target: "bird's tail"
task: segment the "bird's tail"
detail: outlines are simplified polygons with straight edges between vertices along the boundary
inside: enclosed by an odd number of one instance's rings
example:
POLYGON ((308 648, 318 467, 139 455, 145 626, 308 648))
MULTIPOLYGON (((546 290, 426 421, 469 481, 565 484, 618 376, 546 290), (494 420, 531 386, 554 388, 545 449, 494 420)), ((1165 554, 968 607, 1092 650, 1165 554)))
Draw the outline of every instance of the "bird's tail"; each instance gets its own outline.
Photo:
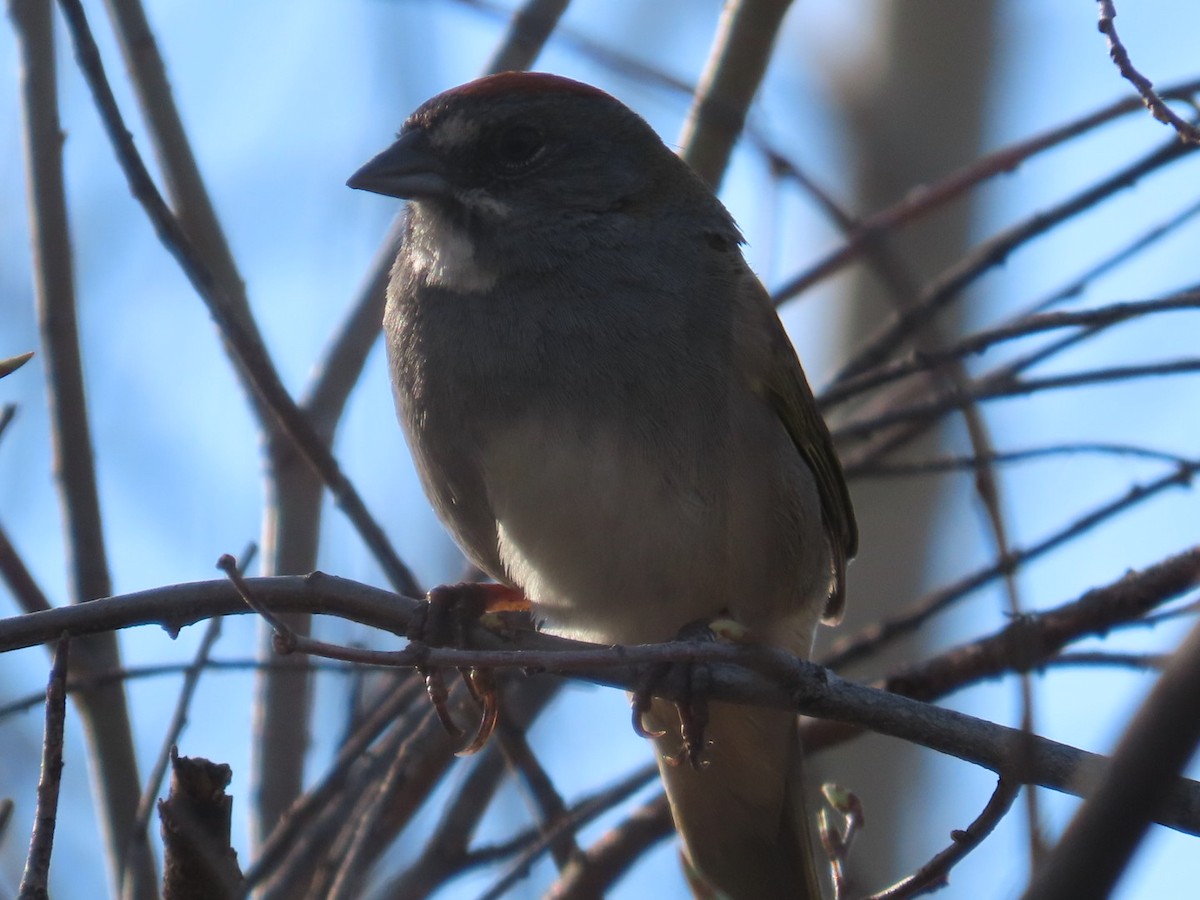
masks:
POLYGON ((680 758, 681 739, 675 706, 656 699, 646 718, 646 727, 667 733, 655 739, 660 771, 683 847, 685 868, 695 897, 735 900, 820 900, 821 895, 805 795, 803 763, 796 715, 790 711, 718 702, 710 703, 702 767, 696 768, 680 758))

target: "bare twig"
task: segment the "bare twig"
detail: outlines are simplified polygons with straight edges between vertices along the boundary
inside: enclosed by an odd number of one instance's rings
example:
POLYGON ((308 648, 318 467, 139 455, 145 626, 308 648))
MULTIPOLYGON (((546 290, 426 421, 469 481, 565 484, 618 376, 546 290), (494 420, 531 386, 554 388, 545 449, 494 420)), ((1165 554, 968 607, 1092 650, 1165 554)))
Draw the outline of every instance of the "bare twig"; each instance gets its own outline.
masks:
MULTIPOLYGON (((46 3, 9 2, 9 10, 17 32, 23 72, 22 106, 36 296, 59 499, 65 526, 71 602, 80 603, 112 593, 98 492, 77 322, 75 289, 62 160, 62 135, 58 109, 52 10, 46 3)), ((94 761, 93 787, 99 799, 110 865, 120 865, 135 812, 140 782, 126 699, 121 685, 111 685, 94 693, 80 693, 76 698, 94 761)), ((102 671, 120 667, 120 652, 114 634, 102 634, 75 642, 73 666, 76 672, 102 671)), ((156 894, 154 864, 147 842, 142 841, 133 855, 135 898, 149 898, 156 894)), ((118 882, 121 877, 115 870, 109 874, 118 882)))
POLYGON ((1121 496, 1086 513, 1070 524, 1029 548, 1014 550, 1009 558, 970 574, 924 597, 898 614, 875 623, 857 633, 837 641, 822 662, 831 668, 841 669, 863 659, 902 635, 910 633, 934 615, 981 587, 1001 576, 1006 569, 1015 569, 1095 527, 1127 509, 1152 497, 1171 487, 1188 486, 1200 468, 1200 460, 1181 466, 1175 471, 1148 483, 1135 485, 1121 496))
MULTIPOLYGON (((201 676, 206 669, 212 649, 221 634, 222 617, 215 617, 210 619, 193 660, 185 672, 184 679, 172 716, 161 741, 159 754, 151 771, 139 801, 137 814, 130 837, 132 842, 144 836, 168 766, 177 755, 175 749, 179 736, 186 724, 189 709, 201 676)), ((256 548, 250 546, 236 566, 239 571, 244 571, 252 559, 256 548)), ((123 885, 122 894, 126 891, 123 885)))
POLYGON ((0 575, 23 611, 27 613, 51 609, 51 605, 4 529, 0 525, 0 575))
POLYGON ((224 572, 245 603, 269 624, 274 631, 277 644, 277 652, 284 654, 292 652, 300 638, 274 611, 256 599, 240 570, 236 559, 231 554, 223 554, 218 561, 218 568, 224 572))
MULTIPOLYGON (((193 663, 189 661, 138 666, 129 666, 80 678, 69 679, 67 686, 68 694, 91 689, 107 684, 168 676, 186 675, 193 663)), ((206 671, 243 673, 280 665, 280 659, 263 660, 248 658, 210 659, 203 664, 206 671)), ((25 695, 0 706, 0 719, 34 708, 44 702, 44 693, 25 695)), ((314 669, 326 673, 349 676, 362 674, 365 667, 357 667, 331 661, 314 663, 314 669)))
POLYGON ((172 253, 208 308, 253 383, 253 387, 295 445, 316 470, 397 589, 414 594, 419 593, 415 580, 397 555, 336 460, 284 388, 259 342, 247 333, 205 261, 164 202, 134 146, 109 85, 95 43, 78 0, 59 0, 76 46, 77 57, 134 196, 141 203, 164 246, 172 253))
POLYGON ((0 842, 2 842, 6 836, 7 829, 12 820, 12 816, 15 806, 12 798, 0 798, 0 842))
POLYGON ((1200 739, 1200 716, 1195 715, 1195 699, 1200 689, 1200 623, 1173 654, 1170 663, 1133 719, 1103 772, 1093 773, 1096 779, 1085 801, 1023 895, 1026 900, 1050 900, 1067 896, 1107 897, 1163 801, 1168 787, 1192 756, 1200 739))
POLYGON ((33 351, 28 351, 17 356, 0 359, 0 378, 3 378, 11 374, 20 368, 34 356, 33 351))
POLYGON ((367 753, 369 747, 388 727, 396 724, 404 711, 410 709, 424 694, 424 684, 420 678, 409 678, 394 686, 393 690, 368 718, 361 722, 352 737, 343 744, 327 772, 318 784, 300 799, 263 843, 260 854, 246 876, 248 887, 255 887, 276 875, 290 856, 301 850, 301 835, 309 836, 318 830, 311 827, 321 812, 333 805, 335 798, 347 783, 353 765, 367 753))
POLYGON ((16 404, 10 403, 5 403, 0 406, 0 438, 2 438, 10 424, 15 419, 17 408, 16 404))
POLYGON ((489 745, 478 756, 458 789, 453 801, 447 804, 437 825, 410 867, 387 884, 381 894, 396 900, 422 900, 433 895, 440 886, 469 867, 468 848, 477 826, 508 770, 498 745, 489 745))
POLYGON ((1007 813, 1020 790, 1020 783, 1008 783, 1002 776, 983 811, 965 830, 952 832, 952 844, 935 856, 912 875, 884 890, 871 895, 865 900, 898 900, 933 892, 947 885, 949 871, 985 839, 1007 813))
POLYGON ((1117 34, 1114 21, 1117 14, 1113 0, 1098 0, 1099 11, 1098 30, 1107 37, 1110 56, 1123 77, 1136 88, 1145 106, 1157 120, 1174 128, 1182 141, 1200 144, 1200 129, 1175 114, 1154 89, 1153 83, 1134 67, 1127 51, 1117 34))
MULTIPOLYGON (((469 639, 479 650, 436 648, 373 654, 369 658, 398 665, 434 665, 446 667, 534 668, 565 673, 630 690, 639 683, 640 667, 668 661, 706 662, 713 668, 713 696, 735 702, 793 707, 811 716, 853 723, 960 758, 999 772, 1006 771, 1015 741, 1023 739, 1019 731, 845 681, 815 665, 763 647, 752 648, 686 643, 600 648, 530 631, 517 631, 504 635, 473 627, 469 639)), ((245 612, 245 607, 230 585, 222 581, 186 585, 0 621, 0 648, 45 642, 41 629, 54 625, 58 632, 86 633, 100 626, 111 629, 130 624, 245 612)), ((402 631, 417 602, 327 576, 247 580, 257 600, 277 610, 315 607, 385 629, 402 631)), ((1033 739, 1035 783, 1070 793, 1076 773, 1093 769, 1101 758, 1042 738, 1033 739)), ((1200 786, 1180 780, 1156 820, 1173 828, 1200 833, 1200 786)))
POLYGON ((821 396, 820 403, 827 408, 864 391, 909 375, 923 373, 941 362, 964 359, 983 352, 999 344, 1062 328, 1107 326, 1140 320, 1153 314, 1200 309, 1200 290, 1190 287, 1158 299, 1114 303, 1088 310, 1030 314, 993 328, 978 331, 942 349, 922 349, 830 386, 821 396))
POLYGON ((1064 647, 1087 636, 1104 634, 1123 623, 1136 622, 1146 612, 1172 600, 1200 585, 1200 547, 1178 554, 1144 570, 1127 573, 1113 583, 1090 590, 1076 600, 1051 610, 1024 615, 994 634, 980 638, 921 663, 916 663, 891 674, 882 686, 914 698, 930 700, 1007 671, 1034 671, 1049 662, 1064 647))
POLYGON ((573 857, 580 852, 571 829, 558 827, 568 814, 567 807, 549 775, 541 764, 527 740, 523 731, 515 726, 509 717, 501 711, 496 734, 501 750, 510 767, 520 774, 536 810, 539 826, 543 832, 556 831, 556 835, 549 845, 552 856, 559 872, 563 871, 573 857))
POLYGON ((1189 465, 1186 458, 1173 453, 1129 444, 1081 442, 1030 448, 1014 451, 995 452, 981 459, 975 456, 936 457, 905 462, 860 465, 847 471, 847 477, 876 478, 907 477, 937 474, 975 469, 981 462, 1002 465, 1056 457, 1093 454, 1102 456, 1129 457, 1168 463, 1173 466, 1189 465))
POLYGON ((906 339, 917 333, 938 312, 954 300, 985 271, 1007 258, 1017 248, 1131 185, 1144 176, 1187 155, 1197 147, 1172 141, 1050 208, 997 234, 977 247, 934 280, 923 292, 918 304, 896 316, 865 341, 853 358, 844 365, 834 380, 838 381, 863 372, 883 362, 906 339))
POLYGON ((487 72, 500 72, 528 69, 534 62, 565 12, 570 0, 527 0, 524 6, 514 15, 504 40, 486 67, 487 72))
MULTIPOLYGON (((1122 99, 1078 119, 978 159, 929 186, 913 191, 901 201, 863 220, 847 243, 827 254, 795 278, 781 286, 773 295, 777 305, 803 292, 813 285, 831 276, 861 256, 877 237, 931 213, 951 202, 990 178, 1013 171, 1022 163, 1040 153, 1088 132, 1113 119, 1141 108, 1140 97, 1122 99)), ((1173 86, 1161 92, 1161 96, 1187 98, 1200 91, 1200 80, 1190 80, 1173 86)))
POLYGON ((329 891, 363 810, 372 803, 380 780, 395 760, 401 756, 407 741, 427 738, 431 735, 422 728, 430 717, 426 708, 414 704, 405 710, 375 744, 365 750, 349 767, 343 785, 328 796, 327 800, 305 824, 294 832, 294 840, 268 878, 256 886, 255 894, 267 900, 279 900, 305 897, 324 898, 329 891))
POLYGON ((572 862, 545 894, 546 900, 566 900, 570 898, 603 897, 611 887, 650 847, 674 834, 674 828, 668 803, 665 794, 661 794, 632 812, 626 820, 608 832, 572 862))
POLYGON ((1163 670, 1170 655, 1149 653, 1144 654, 1101 651, 1075 651, 1062 653, 1045 661, 1043 666, 1047 668, 1082 667, 1125 667, 1144 671, 1163 670))
MULTIPOLYGON (((466 845, 485 809, 477 797, 490 797, 494 790, 493 767, 500 764, 500 753, 490 749, 460 788, 456 800, 447 810, 434 835, 426 845, 414 866, 387 885, 382 894, 401 900, 415 900, 428 896, 439 886, 454 876, 472 868, 508 859, 519 853, 522 858, 513 863, 513 872, 524 872, 531 862, 544 852, 558 834, 578 831, 604 813, 609 811, 657 778, 658 770, 654 764, 641 767, 613 784, 586 796, 573 804, 549 830, 539 826, 522 831, 506 841, 466 850, 466 845), (478 795, 471 789, 482 785, 483 793, 478 795)), ((583 857, 577 855, 563 874, 563 879, 578 871, 583 857)), ((670 814, 667 810, 666 827, 670 829, 670 814)))
MULTIPOLYGON (((344 851, 337 854, 338 858, 337 874, 328 890, 323 892, 321 896, 334 900, 349 900, 360 895, 372 857, 370 836, 377 830, 393 795, 400 787, 406 775, 408 761, 403 753, 396 753, 382 775, 374 784, 371 791, 363 795, 363 804, 349 830, 347 846, 344 851)), ((427 714, 426 719, 433 717, 427 714)))
MULTIPOLYGON (((1142 625, 1152 618, 1144 614, 1194 589, 1200 582, 1200 547, 1173 556, 1144 570, 1127 574, 1113 583, 1089 591, 1076 600, 1047 611, 1025 615, 999 631, 951 649, 928 660, 903 667, 873 685, 879 688, 926 702, 934 702, 969 685, 1010 672, 1034 672, 1072 656, 1087 657, 1083 654, 1056 654, 1061 648, 1088 636, 1101 635, 1121 627, 1142 625)), ((803 744, 813 754, 862 734, 861 729, 833 722, 808 720, 803 727, 803 744)), ((1128 664, 1145 664, 1145 659, 1128 659, 1128 664)))
POLYGON ((1043 312, 1057 305, 1080 295, 1094 281, 1101 276, 1110 273, 1174 232, 1200 214, 1200 200, 1188 205, 1173 215, 1149 228, 1097 262, 1030 307, 1025 314, 1016 316, 1017 320, 1033 314, 1043 312))
POLYGON ((18 896, 22 900, 44 900, 49 897, 48 880, 57 817, 59 793, 63 763, 64 728, 69 651, 69 638, 64 634, 57 643, 46 693, 45 729, 41 770, 37 791, 37 802, 35 820, 18 896))
POLYGON ((831 429, 835 439, 863 438, 890 426, 909 423, 931 423, 949 411, 968 407, 980 401, 1021 396, 1052 390, 1081 387, 1140 378, 1195 374, 1200 371, 1200 358, 1189 358, 1139 365, 1116 366, 1020 380, 1013 377, 1016 369, 1032 364, 1033 360, 1023 359, 1019 365, 1009 364, 994 372, 987 373, 963 389, 955 385, 935 390, 914 403, 867 414, 831 429))
POLYGON ((710 187, 717 190, 735 144, 742 131, 747 111, 764 76, 778 30, 790 4, 790 0, 731 0, 725 5, 705 69, 695 92, 692 105, 679 139, 682 157, 710 187))

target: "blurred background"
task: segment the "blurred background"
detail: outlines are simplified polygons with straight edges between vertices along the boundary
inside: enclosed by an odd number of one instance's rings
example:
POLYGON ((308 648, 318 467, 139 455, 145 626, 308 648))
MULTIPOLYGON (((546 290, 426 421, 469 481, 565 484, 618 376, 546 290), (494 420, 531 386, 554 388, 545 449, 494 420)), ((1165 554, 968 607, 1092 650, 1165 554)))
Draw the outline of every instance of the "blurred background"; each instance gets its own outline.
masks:
MULTIPOLYGON (((296 397, 354 301, 398 204, 343 187, 356 167, 387 145, 407 114, 427 97, 483 73, 518 3, 430 0, 159 3, 146 4, 183 120, 272 360, 296 397)), ((760 148, 767 143, 857 217, 887 206, 978 157, 1130 95, 1096 29, 1096 5, 1002 0, 804 0, 793 5, 720 193, 746 234, 748 259, 770 289, 785 284, 843 241, 839 227, 803 187, 780 174, 760 148)), ((56 50, 82 351, 104 527, 114 593, 216 577, 215 559, 260 539, 264 512, 263 439, 208 314, 130 195, 60 26, 56 50)), ((597 84, 640 112, 673 147, 707 57, 722 4, 716 0, 574 0, 534 67, 597 84)), ((993 560, 996 551, 968 472, 937 478, 858 478, 853 482, 864 551, 851 570, 847 633, 993 560)), ((980 811, 995 783, 990 772, 894 740, 869 737, 816 757, 818 772, 861 797, 868 825, 853 853, 858 887, 872 891, 918 867, 980 811)), ((1200 201, 1200 161, 1189 156, 1097 204, 993 267, 941 321, 945 334, 966 333, 1024 310, 1200 201)), ((895 237, 893 248, 920 285, 987 238, 1084 189, 1173 138, 1143 110, 1117 119, 988 182, 961 202, 895 237)), ((1037 393, 986 404, 986 423, 997 451, 1085 441, 1134 443, 1194 459, 1200 451, 1200 404, 1194 375, 1037 393)), ((464 564, 422 496, 393 416, 381 346, 374 347, 336 433, 335 454, 423 585, 458 579, 464 564)), ((19 409, 0 442, 0 523, 52 603, 68 602, 70 583, 49 433, 42 355, 0 383, 0 400, 19 409)), ((1200 505, 1191 491, 1170 490, 1020 569, 1016 583, 1025 610, 1046 609, 1200 541, 1200 505)), ((1012 546, 1027 547, 1166 469, 1160 460, 1086 454, 1048 457, 1000 469, 1001 505, 1012 546)), ((559 694, 530 734, 567 801, 650 760, 650 748, 632 733, 622 693, 575 683, 559 694)), ((11 28, 0 31, 0 358, 38 347, 20 127, 19 57, 11 28)), ((1037 733, 1099 753, 1110 750, 1155 673, 1112 666, 1052 669, 1032 680, 1037 733)), ((891 309, 879 284, 855 266, 780 308, 817 392, 891 309)), ((202 679, 179 750, 232 765, 235 840, 244 864, 250 851, 255 684, 249 671, 214 671, 202 679)), ((1199 77, 1200 4, 1146 0, 1121 4, 1117 25, 1135 63, 1160 87, 1199 77)), ((58 898, 96 897, 105 873, 79 724, 71 714, 52 889, 58 898)), ((1072 308, 1160 296, 1200 281, 1200 224, 1189 219, 1070 298, 1072 308)), ((1200 316, 1194 311, 1139 319, 1048 361, 1039 376, 1198 355, 1200 316)), ((39 707, 0 718, 0 793, 17 803, 0 855, 0 897, 16 892, 32 815, 43 719, 39 707)), ((947 896, 1015 897, 1029 877, 1029 811, 1020 801, 993 836, 954 870, 947 896)), ((1001 585, 982 590, 848 677, 866 679, 1005 625, 1011 611, 1001 585)), ((1186 896, 1195 888, 1195 839, 1154 826, 1117 893, 1124 898, 1186 896)), ((347 729, 348 677, 319 676, 305 780, 318 778, 347 729)), ((148 767, 179 689, 179 675, 131 680, 127 687, 139 760, 148 767)), ((318 568, 357 581, 386 585, 376 562, 338 511, 322 515, 318 568)), ((673 843, 660 843, 617 885, 612 897, 686 897, 673 843)), ((148 627, 119 636, 126 666, 190 660, 201 629, 188 627, 176 640, 148 627)), ((1012 677, 956 692, 945 705, 1005 724, 1020 724, 1020 689, 1012 677)), ((103 9, 87 4, 110 78, 138 145, 152 164, 143 124, 103 9)), ((44 690, 48 658, 41 648, 0 655, 0 706, 44 690)), ((484 821, 479 839, 493 842, 531 821, 520 789, 502 789, 484 821)), ((1137 653, 1170 651, 1188 620, 1118 633, 1104 646, 1137 653)), ((247 615, 226 621, 215 657, 250 660, 261 643, 259 623, 247 615)), ((437 813, 436 800, 380 865, 380 879, 411 860, 437 813)), ((1051 842, 1079 804, 1074 798, 1038 790, 1041 830, 1051 842)), ((970 453, 963 426, 952 417, 914 456, 970 453)), ((316 632, 328 641, 380 643, 379 637, 346 622, 321 620, 316 632)), ((451 883, 437 897, 478 897, 496 878, 488 869, 451 883)), ((508 896, 538 896, 554 877, 545 859, 508 896)), ((1006 347, 968 365, 981 372, 1027 348, 1006 347)), ((584 844, 621 819, 617 810, 582 832, 584 844)), ((0 617, 20 610, 0 585, 0 617)))

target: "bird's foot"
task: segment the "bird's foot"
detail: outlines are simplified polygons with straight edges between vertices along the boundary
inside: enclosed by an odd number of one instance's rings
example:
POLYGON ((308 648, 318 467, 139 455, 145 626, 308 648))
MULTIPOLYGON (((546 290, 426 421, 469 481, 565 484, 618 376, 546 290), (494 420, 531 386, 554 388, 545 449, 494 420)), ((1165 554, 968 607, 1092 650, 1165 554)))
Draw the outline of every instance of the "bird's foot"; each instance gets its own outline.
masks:
MULTIPOLYGON (((654 739, 667 737, 668 729, 660 724, 647 728, 647 718, 656 719, 652 713, 654 691, 673 678, 680 679, 680 699, 673 703, 679 722, 679 747, 663 757, 672 765, 689 764, 696 770, 704 767, 705 730, 708 722, 708 696, 710 688, 710 670, 706 664, 685 662, 663 662, 650 667, 631 696, 633 728, 639 736, 654 739)), ((676 636, 677 641, 716 641, 741 644, 748 634, 744 626, 728 618, 722 617, 710 620, 699 620, 684 626, 676 636)))
MULTIPOLYGON (((487 614, 529 609, 529 602, 520 591, 500 584, 468 582, 435 587, 427 595, 428 604, 410 626, 408 635, 410 642, 421 643, 433 647, 465 647, 467 626, 487 614)), ((465 742, 455 753, 460 756, 471 755, 483 747, 494 730, 498 713, 498 696, 491 670, 477 667, 459 668, 460 674, 469 692, 481 709, 480 719, 470 740, 465 742)), ((434 666, 422 666, 417 668, 425 679, 428 696, 443 727, 454 739, 462 739, 467 734, 454 721, 447 704, 448 692, 442 668, 434 666)))

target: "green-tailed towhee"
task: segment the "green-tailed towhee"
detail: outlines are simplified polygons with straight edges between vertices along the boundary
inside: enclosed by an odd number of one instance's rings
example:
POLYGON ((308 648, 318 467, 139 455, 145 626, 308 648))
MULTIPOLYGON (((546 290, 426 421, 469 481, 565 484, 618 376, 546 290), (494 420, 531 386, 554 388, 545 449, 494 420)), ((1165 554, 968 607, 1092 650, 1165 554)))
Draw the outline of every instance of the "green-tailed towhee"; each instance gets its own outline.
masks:
MULTIPOLYGON (((410 200, 405 238, 392 272, 384 324, 398 413, 423 484, 438 514, 469 558, 496 581, 523 591, 549 631, 608 644, 668 641, 689 622, 720 617, 736 621, 750 639, 808 657, 818 619, 837 619, 843 603, 846 562, 856 551, 856 526, 842 471, 798 360, 764 289, 742 258, 740 232, 713 192, 629 108, 594 87, 547 74, 505 72, 439 94, 410 115, 395 143, 353 175, 349 185, 410 200)), ((704 767, 673 764, 682 736, 671 706, 656 700, 646 719, 667 733, 657 739, 662 775, 694 881, 737 899, 816 896, 816 878, 803 803, 796 716, 784 710, 711 703, 704 767)))

